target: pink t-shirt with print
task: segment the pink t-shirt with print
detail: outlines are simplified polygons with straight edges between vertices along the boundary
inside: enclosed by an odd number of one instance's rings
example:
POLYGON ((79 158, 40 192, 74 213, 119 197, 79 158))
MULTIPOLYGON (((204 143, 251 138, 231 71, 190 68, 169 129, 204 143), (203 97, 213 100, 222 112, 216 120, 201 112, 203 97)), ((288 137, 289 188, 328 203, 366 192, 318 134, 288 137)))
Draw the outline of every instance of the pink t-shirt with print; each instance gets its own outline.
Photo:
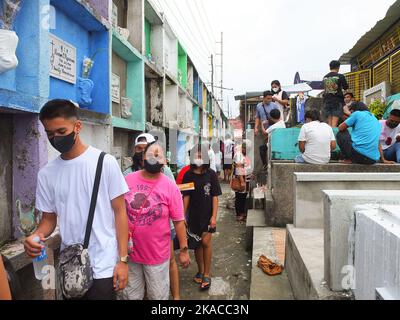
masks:
POLYGON ((131 260, 135 263, 150 265, 158 265, 164 263, 170 259, 170 227, 169 218, 173 221, 184 221, 183 205, 181 193, 176 185, 168 178, 164 175, 160 175, 160 178, 156 180, 147 180, 142 177, 142 172, 138 171, 129 175, 125 178, 129 188, 129 192, 125 196, 130 231, 133 235, 134 250, 130 256, 131 260), (151 192, 150 196, 146 200, 146 196, 151 192), (142 210, 139 209, 143 206, 142 210))

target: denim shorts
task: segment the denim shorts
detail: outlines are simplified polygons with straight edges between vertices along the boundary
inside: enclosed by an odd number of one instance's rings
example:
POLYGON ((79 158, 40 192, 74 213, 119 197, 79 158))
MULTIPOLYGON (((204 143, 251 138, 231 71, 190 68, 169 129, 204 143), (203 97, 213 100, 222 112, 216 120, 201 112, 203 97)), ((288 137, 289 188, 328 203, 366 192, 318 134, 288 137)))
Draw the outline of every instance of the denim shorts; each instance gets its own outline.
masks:
POLYGON ((323 110, 324 116, 328 118, 329 117, 336 117, 341 118, 343 115, 343 103, 334 101, 329 101, 324 103, 323 110))

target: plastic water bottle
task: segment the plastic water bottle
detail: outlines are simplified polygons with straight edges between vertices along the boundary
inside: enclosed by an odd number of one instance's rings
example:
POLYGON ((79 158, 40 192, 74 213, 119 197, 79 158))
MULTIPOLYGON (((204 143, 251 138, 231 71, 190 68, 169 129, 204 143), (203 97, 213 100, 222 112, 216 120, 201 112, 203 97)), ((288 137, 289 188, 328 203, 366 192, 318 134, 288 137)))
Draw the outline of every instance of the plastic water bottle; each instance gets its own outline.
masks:
MULTIPOLYGON (((37 280, 42 280, 46 275, 45 271, 44 273, 43 271, 43 267, 45 267, 48 263, 48 259, 45 247, 44 246, 41 253, 42 254, 34 259, 33 260, 33 264, 35 276, 37 280)), ((39 235, 33 239, 34 242, 44 244, 42 243, 41 243, 39 235)))

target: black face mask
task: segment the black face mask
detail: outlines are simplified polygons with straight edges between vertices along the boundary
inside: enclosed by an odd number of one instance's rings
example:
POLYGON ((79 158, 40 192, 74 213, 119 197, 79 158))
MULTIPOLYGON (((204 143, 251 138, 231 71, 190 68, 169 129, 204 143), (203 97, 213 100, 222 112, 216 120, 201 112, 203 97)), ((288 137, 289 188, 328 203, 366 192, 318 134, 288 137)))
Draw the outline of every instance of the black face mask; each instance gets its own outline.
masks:
POLYGON ((156 159, 154 159, 151 161, 155 164, 150 163, 148 160, 144 160, 144 169, 148 172, 152 174, 156 174, 160 173, 164 165, 159 163, 156 159))
POLYGON ((143 153, 141 152, 139 153, 135 153, 133 157, 132 158, 134 165, 138 166, 142 166, 143 158, 143 153))
POLYGON ((398 127, 399 125, 398 123, 390 121, 387 121, 386 123, 389 128, 394 129, 398 127))
POLYGON ((73 131, 72 133, 66 136, 54 136, 53 138, 49 139, 51 145, 58 151, 62 154, 69 152, 73 147, 76 141, 75 137, 76 133, 73 131))

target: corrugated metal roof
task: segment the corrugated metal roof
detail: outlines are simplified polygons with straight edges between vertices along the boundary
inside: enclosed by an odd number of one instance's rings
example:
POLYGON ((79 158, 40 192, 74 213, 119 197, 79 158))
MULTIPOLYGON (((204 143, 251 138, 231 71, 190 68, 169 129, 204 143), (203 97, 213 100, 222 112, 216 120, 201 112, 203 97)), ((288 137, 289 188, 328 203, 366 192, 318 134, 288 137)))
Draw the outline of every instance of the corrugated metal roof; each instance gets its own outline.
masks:
POLYGON ((380 20, 375 26, 362 37, 358 41, 354 47, 347 53, 343 54, 340 59, 340 62, 344 64, 349 64, 353 58, 357 56, 361 53, 366 49, 380 37, 396 22, 400 19, 400 0, 397 0, 389 9, 384 19, 380 20))

